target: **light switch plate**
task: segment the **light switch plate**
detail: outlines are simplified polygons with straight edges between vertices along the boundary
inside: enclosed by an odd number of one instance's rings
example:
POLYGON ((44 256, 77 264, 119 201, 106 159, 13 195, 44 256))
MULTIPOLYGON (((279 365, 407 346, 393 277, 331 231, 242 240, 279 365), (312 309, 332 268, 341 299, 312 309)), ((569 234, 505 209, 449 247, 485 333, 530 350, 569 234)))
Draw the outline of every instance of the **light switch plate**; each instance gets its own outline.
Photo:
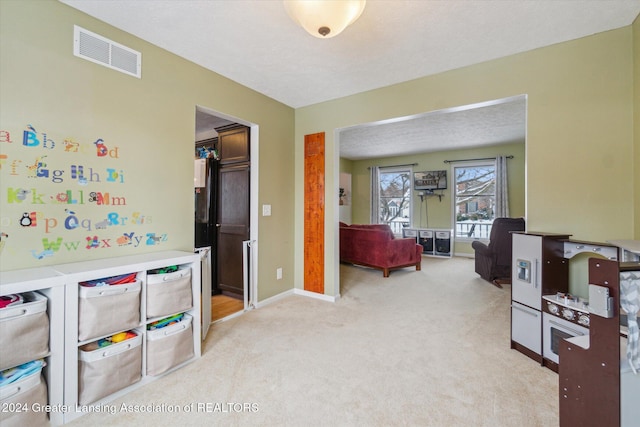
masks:
POLYGON ((264 204, 262 207, 262 215, 265 216, 271 216, 271 205, 269 204, 264 204))

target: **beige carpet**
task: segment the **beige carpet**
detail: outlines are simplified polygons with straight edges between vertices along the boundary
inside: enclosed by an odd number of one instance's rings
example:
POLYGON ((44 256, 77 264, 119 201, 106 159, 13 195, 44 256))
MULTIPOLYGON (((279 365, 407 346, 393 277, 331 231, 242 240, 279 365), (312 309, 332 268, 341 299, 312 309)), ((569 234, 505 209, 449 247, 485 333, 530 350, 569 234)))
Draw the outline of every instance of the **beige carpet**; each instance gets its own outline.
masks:
POLYGON ((473 271, 473 260, 462 258, 446 259, 424 258, 422 271, 407 269, 392 272, 390 278, 384 279, 380 271, 341 265, 342 298, 334 304, 300 296, 292 296, 230 320, 213 325, 204 346, 201 359, 112 403, 118 410, 116 414, 89 414, 68 425, 75 426, 193 426, 214 425, 239 426, 558 426, 558 379, 556 374, 509 348, 509 320, 510 284, 500 289, 480 279, 473 271), (118 411, 123 402, 134 405, 158 405, 156 412, 131 414, 118 411), (193 412, 169 412, 161 407, 191 407, 193 412))

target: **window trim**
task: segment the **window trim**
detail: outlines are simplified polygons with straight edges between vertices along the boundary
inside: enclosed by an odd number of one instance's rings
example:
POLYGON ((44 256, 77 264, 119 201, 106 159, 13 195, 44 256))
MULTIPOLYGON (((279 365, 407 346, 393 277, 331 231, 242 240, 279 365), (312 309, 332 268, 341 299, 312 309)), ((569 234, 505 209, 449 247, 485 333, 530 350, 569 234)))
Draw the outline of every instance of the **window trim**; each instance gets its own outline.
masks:
MULTIPOLYGON (((408 172, 409 176, 409 204, 408 208, 409 216, 409 227, 412 227, 413 223, 413 206, 414 202, 413 181, 413 166, 409 165, 404 166, 378 166, 377 182, 372 185, 377 185, 378 191, 376 191, 377 199, 375 203, 376 209, 378 210, 375 216, 376 220, 375 224, 380 224, 380 215, 379 211, 380 207, 380 194, 379 189, 380 175, 383 173, 408 172)), ((402 236, 402 230, 399 234, 394 232, 394 236, 402 236)))
MULTIPOLYGON (((485 243, 489 242, 489 237, 483 238, 476 238, 457 235, 457 213, 456 209, 457 193, 457 181, 455 172, 456 168, 469 167, 493 166, 495 175, 496 161, 494 160, 471 160, 467 161, 459 161, 452 163, 450 171, 452 187, 451 194, 451 216, 455 241, 469 243, 475 241, 485 242, 485 243)), ((494 193, 494 203, 496 196, 494 193)), ((494 221, 495 219, 495 211, 494 213, 494 221)))

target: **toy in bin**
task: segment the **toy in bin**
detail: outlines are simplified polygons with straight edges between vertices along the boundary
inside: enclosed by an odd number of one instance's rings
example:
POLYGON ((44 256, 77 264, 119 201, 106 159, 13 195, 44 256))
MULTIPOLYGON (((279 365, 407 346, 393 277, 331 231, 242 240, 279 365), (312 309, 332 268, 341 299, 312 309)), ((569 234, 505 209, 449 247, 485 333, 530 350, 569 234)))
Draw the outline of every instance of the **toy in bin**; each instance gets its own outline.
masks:
POLYGON ((0 308, 15 306, 23 303, 24 299, 21 294, 12 294, 8 295, 0 296, 0 308))
POLYGON ((172 265, 174 266, 169 266, 148 271, 148 274, 164 274, 171 273, 175 272, 179 270, 179 267, 176 265, 172 265))
POLYGON ((108 286, 132 283, 136 281, 137 277, 136 273, 131 273, 122 275, 92 280, 81 282, 80 285, 86 287, 91 287, 108 286))
POLYGON ((180 313, 151 323, 147 326, 147 330, 153 330, 163 328, 170 325, 180 322, 184 317, 184 313, 180 313))
POLYGON ((4 386, 8 384, 16 382, 28 376, 41 371, 41 369, 47 364, 41 359, 32 361, 1 371, 0 372, 0 387, 4 386))
POLYGON ((126 340, 132 338, 136 338, 137 334, 131 331, 127 331, 125 332, 121 332, 105 338, 86 344, 81 347, 81 350, 88 352, 93 351, 99 348, 103 348, 126 340))

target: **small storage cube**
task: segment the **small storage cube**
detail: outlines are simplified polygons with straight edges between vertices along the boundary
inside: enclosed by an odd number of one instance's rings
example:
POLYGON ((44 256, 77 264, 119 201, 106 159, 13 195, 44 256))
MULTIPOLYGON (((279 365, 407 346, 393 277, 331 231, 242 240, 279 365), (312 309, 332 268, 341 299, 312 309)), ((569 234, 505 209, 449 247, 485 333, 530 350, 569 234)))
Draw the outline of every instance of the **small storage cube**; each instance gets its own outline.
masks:
POLYGON ((47 313, 47 297, 35 292, 20 293, 15 296, 22 299, 22 303, 7 306, 0 310, 0 371, 27 362, 44 357, 49 353, 49 319, 47 313))
POLYGON ((139 334, 133 338, 91 351, 79 350, 78 361, 78 401, 80 405, 89 404, 131 385, 141 380, 142 364, 142 339, 139 334))
POLYGON ((148 274, 147 279, 146 308, 146 312, 147 318, 151 318, 173 314, 188 310, 193 306, 192 298, 191 269, 187 267, 170 273, 160 274, 148 274))
POLYGON ((434 234, 433 230, 419 230, 418 243, 423 246, 423 253, 432 253, 434 248, 434 234))
POLYGON ((436 254, 441 255, 451 255, 451 233, 448 231, 436 231, 435 236, 435 250, 436 254))
POLYGON ((41 367, 32 373, 15 381, 0 386, 0 425, 3 427, 22 427, 27 426, 32 427, 49 426, 49 421, 45 407, 48 403, 46 383, 42 380, 41 367))
POLYGON ((135 282, 116 285, 89 287, 79 286, 78 341, 82 341, 137 327, 140 323, 140 303, 141 281, 137 279, 135 282))
POLYGON ((403 228, 402 230, 403 238, 417 238, 418 236, 418 230, 414 229, 407 228, 403 228))
POLYGON ((158 329, 147 331, 147 346, 146 361, 147 375, 152 376, 157 376, 178 365, 194 357, 192 317, 185 313, 181 321, 158 329))

